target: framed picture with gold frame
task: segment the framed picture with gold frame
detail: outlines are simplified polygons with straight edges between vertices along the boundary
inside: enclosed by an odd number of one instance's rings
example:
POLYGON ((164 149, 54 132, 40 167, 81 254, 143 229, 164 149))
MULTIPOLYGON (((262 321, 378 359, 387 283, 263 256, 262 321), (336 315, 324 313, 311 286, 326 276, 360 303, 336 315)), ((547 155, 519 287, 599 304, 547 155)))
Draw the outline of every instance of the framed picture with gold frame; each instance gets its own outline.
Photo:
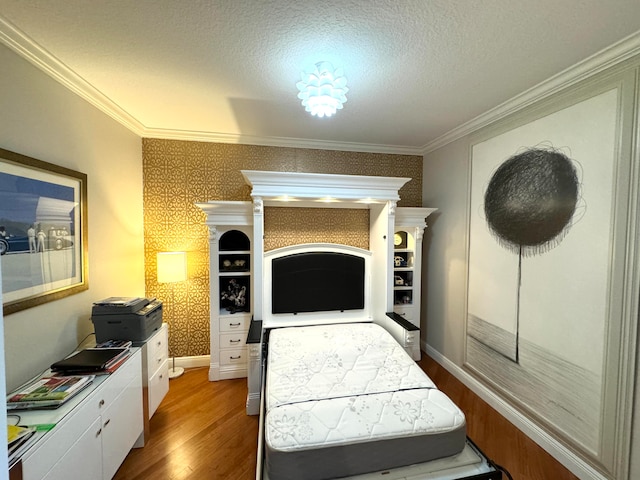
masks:
POLYGON ((86 174, 0 148, 0 262, 2 269, 3 314, 7 315, 80 292, 88 288, 87 260, 87 178, 86 174))

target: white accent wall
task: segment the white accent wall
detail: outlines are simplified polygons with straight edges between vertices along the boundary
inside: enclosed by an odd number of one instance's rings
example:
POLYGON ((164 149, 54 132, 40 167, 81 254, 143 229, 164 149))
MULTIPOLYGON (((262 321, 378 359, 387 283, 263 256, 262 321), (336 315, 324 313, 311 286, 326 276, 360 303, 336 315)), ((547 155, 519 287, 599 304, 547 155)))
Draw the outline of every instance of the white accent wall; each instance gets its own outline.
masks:
POLYGON ((18 153, 85 173, 88 177, 88 229, 89 289, 81 293, 6 316, 4 320, 5 362, 7 389, 11 390, 48 367, 52 362, 70 353, 94 329, 90 317, 92 303, 109 296, 144 296, 144 275, 142 185, 142 155, 141 138, 78 96, 6 47, 0 44, 0 147, 18 153))

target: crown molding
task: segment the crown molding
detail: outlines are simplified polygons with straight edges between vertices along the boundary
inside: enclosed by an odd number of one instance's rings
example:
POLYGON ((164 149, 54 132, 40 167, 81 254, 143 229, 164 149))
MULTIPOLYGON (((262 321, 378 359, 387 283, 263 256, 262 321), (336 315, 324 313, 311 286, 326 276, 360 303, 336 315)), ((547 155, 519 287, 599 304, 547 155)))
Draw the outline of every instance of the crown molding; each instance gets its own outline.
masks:
POLYGON ((141 123, 116 104, 46 50, 22 32, 6 19, 0 15, 0 42, 4 44, 9 48, 41 70, 58 82, 114 119, 133 132, 141 136, 145 128, 141 123))
POLYGON ((370 144, 364 144, 352 142, 335 142, 319 140, 284 137, 271 137, 236 134, 225 134, 221 133, 154 128, 146 128, 143 137, 150 138, 197 141, 279 147, 344 151, 372 153, 422 156, 422 148, 396 145, 370 144))
POLYGON ((421 153, 425 155, 476 131, 509 115, 592 76, 627 60, 640 53, 640 31, 631 35, 570 67, 503 103, 459 126, 421 147, 421 153))
POLYGON ((364 144, 345 142, 333 142, 317 140, 280 137, 268 137, 234 134, 155 128, 147 127, 102 93, 6 19, 0 15, 0 42, 28 61, 64 86, 102 111, 140 137, 253 145, 296 148, 408 155, 422 155, 422 149, 418 147, 410 147, 394 145, 364 144))
POLYGON ((70 90, 115 120, 140 137, 280 147, 403 155, 425 155, 508 115, 640 53, 640 31, 599 52, 490 110, 459 126, 421 147, 377 144, 364 144, 352 142, 334 142, 318 140, 283 137, 271 137, 156 128, 147 127, 98 90, 41 46, 0 15, 0 42, 9 48, 70 90))

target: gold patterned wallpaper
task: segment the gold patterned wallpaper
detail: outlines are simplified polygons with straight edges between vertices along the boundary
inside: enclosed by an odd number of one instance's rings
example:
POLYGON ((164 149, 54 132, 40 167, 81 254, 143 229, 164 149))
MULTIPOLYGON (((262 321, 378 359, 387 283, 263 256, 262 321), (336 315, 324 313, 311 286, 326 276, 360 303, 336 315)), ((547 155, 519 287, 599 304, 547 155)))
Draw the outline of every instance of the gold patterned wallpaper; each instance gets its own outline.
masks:
MULTIPOLYGON (((211 200, 251 200, 249 188, 239 170, 254 170, 404 177, 412 178, 400 191, 398 206, 422 206, 422 156, 414 156, 228 144, 158 139, 143 139, 143 170, 145 270, 146 295, 163 300, 164 319, 169 325, 169 349, 171 357, 209 355, 209 233, 205 223, 205 214, 194 204, 211 200), (163 251, 186 251, 188 260, 188 280, 173 284, 158 284, 156 277, 156 253, 163 251)), ((367 249, 369 241, 368 225, 369 219, 368 210, 266 207, 265 212, 265 251, 297 243, 321 242, 340 243, 367 249)))

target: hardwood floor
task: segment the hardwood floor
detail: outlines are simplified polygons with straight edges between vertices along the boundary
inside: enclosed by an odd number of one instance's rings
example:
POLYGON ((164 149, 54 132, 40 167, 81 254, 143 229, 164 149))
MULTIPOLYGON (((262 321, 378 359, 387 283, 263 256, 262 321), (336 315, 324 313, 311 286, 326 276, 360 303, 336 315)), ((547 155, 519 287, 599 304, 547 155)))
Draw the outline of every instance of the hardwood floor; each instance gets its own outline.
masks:
MULTIPOLYGON (((184 375, 170 381, 170 390, 150 422, 151 437, 144 448, 132 450, 114 478, 116 480, 208 480, 247 480, 255 478, 256 453, 258 429, 258 417, 245 415, 246 379, 208 382, 208 368, 188 369, 184 375)), ((514 480, 576 480, 577 478, 438 364, 423 353, 420 365, 440 388, 465 412, 469 437, 495 462, 508 469, 514 480)))
POLYGON ((439 364, 423 353, 419 364, 439 388, 451 398, 465 414, 467 422, 467 434, 491 460, 507 469, 514 480, 577 480, 579 479, 485 402, 439 364))

